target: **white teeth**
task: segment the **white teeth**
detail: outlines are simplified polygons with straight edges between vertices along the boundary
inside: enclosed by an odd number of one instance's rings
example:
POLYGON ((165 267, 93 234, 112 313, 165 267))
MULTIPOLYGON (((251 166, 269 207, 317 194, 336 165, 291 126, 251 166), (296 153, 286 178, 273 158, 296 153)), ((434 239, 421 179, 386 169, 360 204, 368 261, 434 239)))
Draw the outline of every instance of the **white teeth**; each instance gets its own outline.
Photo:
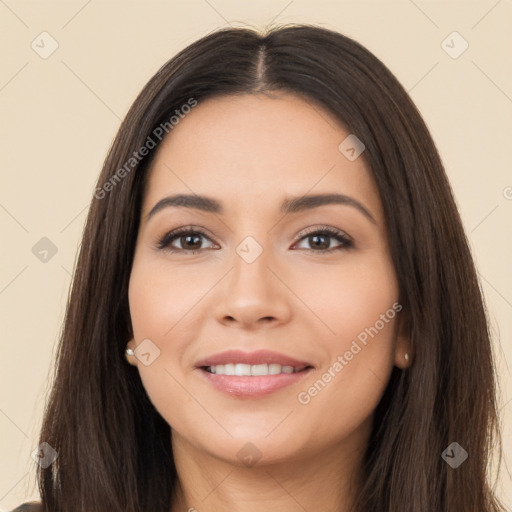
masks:
POLYGON ((269 364, 268 367, 268 373, 271 375, 277 374, 281 373, 281 365, 277 364, 269 364))
POLYGON ((250 368, 250 374, 253 375, 259 376, 263 375, 268 375, 269 373, 269 369, 267 364, 260 364, 258 365, 252 365, 250 368))
MULTIPOLYGON (((251 374, 251 367, 250 365, 242 364, 236 364, 235 367, 234 371, 234 375, 241 376, 250 376, 251 374)), ((226 368, 229 365, 225 365, 225 370, 226 373, 230 371, 230 369, 226 368)))
POLYGON ((207 367, 207 371, 216 374, 232 376, 259 376, 274 375, 282 373, 288 374, 295 373, 302 370, 304 368, 295 368, 291 366, 285 366, 278 364, 260 364, 256 365, 242 364, 227 364, 223 365, 218 365, 207 367))

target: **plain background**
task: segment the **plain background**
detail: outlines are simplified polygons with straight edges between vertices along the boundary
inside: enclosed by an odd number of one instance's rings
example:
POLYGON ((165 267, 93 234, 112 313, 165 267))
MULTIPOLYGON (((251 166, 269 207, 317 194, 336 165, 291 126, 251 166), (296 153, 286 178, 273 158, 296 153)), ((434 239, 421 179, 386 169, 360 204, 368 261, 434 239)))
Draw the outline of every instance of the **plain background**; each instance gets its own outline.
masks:
MULTIPOLYGON (((512 176, 511 172, 512 110, 511 34, 512 8, 511 0, 448 1, 332 1, 280 0, 241 3, 233 0, 149 1, 110 1, 98 0, 29 2, 0 0, 0 56, 1 161, 0 216, 2 239, 0 285, 1 337, 0 454, 0 511, 10 510, 25 500, 38 498, 31 455, 37 444, 43 409, 75 259, 89 204, 104 157, 124 115, 146 81, 179 50, 213 30, 227 25, 262 28, 270 23, 311 23, 337 30, 361 42, 391 69, 410 93, 431 130, 448 173, 478 268, 489 311, 501 388, 500 403, 508 468, 512 464, 512 345, 512 279, 508 264, 512 259, 512 176), (58 251, 44 263, 31 250, 42 237, 50 239, 58 251), (58 49, 45 59, 39 54, 50 51, 53 43, 58 49)), ((505 459, 501 472, 499 496, 512 507, 512 483, 505 459)))

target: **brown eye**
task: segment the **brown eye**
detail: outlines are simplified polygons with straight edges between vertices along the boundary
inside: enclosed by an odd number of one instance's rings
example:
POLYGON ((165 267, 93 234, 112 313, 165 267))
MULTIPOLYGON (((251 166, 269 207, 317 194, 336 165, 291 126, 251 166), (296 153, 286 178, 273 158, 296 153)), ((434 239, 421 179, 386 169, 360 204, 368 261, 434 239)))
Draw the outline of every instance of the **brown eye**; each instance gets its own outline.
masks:
POLYGON ((309 248, 305 248, 307 251, 320 253, 331 252, 350 248, 354 246, 352 239, 342 232, 338 230, 329 227, 325 227, 316 231, 312 231, 301 237, 300 240, 305 240, 308 242, 309 248), (330 239, 335 239, 340 243, 338 246, 332 247, 330 239))
POLYGON ((173 252, 182 252, 194 254, 202 250, 200 247, 203 239, 211 240, 204 232, 187 228, 180 228, 179 230, 175 230, 168 233, 158 242, 157 247, 159 249, 164 249, 173 252), (177 247, 172 244, 176 241, 178 241, 181 247, 177 247))

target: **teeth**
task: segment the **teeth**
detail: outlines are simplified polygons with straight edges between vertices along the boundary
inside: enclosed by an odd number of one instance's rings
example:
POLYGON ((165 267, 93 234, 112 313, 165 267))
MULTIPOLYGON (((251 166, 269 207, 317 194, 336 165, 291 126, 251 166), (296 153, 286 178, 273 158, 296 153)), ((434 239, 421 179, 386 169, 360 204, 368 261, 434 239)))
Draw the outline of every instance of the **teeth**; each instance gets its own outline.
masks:
POLYGON ((216 365, 205 368, 211 373, 223 375, 240 376, 259 376, 274 375, 282 373, 289 374, 298 372, 305 368, 295 368, 291 366, 285 366, 278 364, 260 364, 256 365, 240 364, 227 364, 223 365, 216 365))

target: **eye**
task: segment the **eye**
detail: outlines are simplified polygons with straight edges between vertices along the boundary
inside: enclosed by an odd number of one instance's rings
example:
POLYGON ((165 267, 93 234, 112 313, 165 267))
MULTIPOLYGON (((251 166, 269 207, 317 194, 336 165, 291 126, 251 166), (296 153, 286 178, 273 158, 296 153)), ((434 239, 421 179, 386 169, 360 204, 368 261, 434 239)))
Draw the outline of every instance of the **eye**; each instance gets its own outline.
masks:
POLYGON ((191 254, 195 254, 200 252, 201 239, 204 238, 211 240, 203 231, 190 227, 179 228, 170 232, 165 235, 158 241, 157 246, 158 249, 164 249, 173 252, 183 252, 191 254), (176 247, 171 244, 176 240, 177 240, 182 247, 176 247))
POLYGON ((304 235, 304 231, 298 235, 299 241, 305 240, 308 241, 311 248, 304 249, 309 252, 324 253, 329 253, 334 251, 350 249, 354 246, 353 240, 343 232, 329 226, 324 226, 320 228, 310 228, 304 235), (334 239, 341 243, 339 246, 332 247, 329 239, 334 239))

